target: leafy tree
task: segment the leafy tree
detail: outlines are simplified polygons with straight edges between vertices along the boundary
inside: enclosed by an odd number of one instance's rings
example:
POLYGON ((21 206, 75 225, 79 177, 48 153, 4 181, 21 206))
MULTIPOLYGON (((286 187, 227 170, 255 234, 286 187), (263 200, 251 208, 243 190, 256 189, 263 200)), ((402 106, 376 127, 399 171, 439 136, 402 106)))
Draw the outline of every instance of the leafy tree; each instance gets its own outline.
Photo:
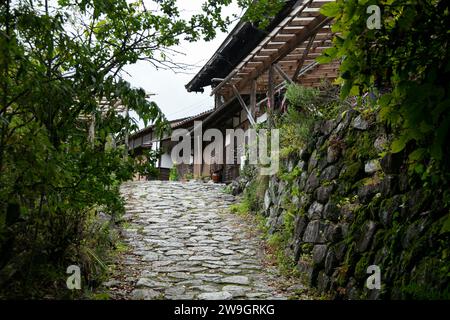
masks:
POLYGON ((450 157, 449 143, 450 135, 450 58, 448 25, 449 17, 449 2, 441 0, 385 0, 381 1, 369 0, 338 0, 323 6, 322 13, 335 19, 333 31, 337 33, 334 39, 334 46, 326 51, 319 61, 328 62, 334 59, 342 59, 340 81, 342 85, 342 97, 352 94, 358 95, 368 91, 378 93, 379 114, 381 119, 388 122, 396 132, 398 137, 391 146, 391 151, 397 153, 405 150, 410 153, 411 169, 426 181, 430 180, 436 184, 448 180, 450 157), (367 22, 373 12, 367 9, 371 5, 378 5, 381 13, 381 28, 368 28, 367 22))
MULTIPOLYGON (((171 60, 172 47, 184 40, 192 41, 213 39, 218 30, 225 31, 231 19, 222 16, 222 6, 231 4, 231 0, 205 0, 200 13, 192 15, 189 19, 182 18, 176 0, 131 1, 123 0, 4 0, 0 7, 0 296, 42 296, 40 289, 65 276, 65 268, 71 263, 83 263, 86 279, 94 261, 101 262, 101 246, 107 242, 101 232, 88 233, 96 212, 104 212, 114 216, 123 210, 119 189, 121 182, 131 178, 136 170, 153 173, 152 166, 144 168, 131 157, 124 157, 124 147, 112 148, 112 143, 126 140, 127 133, 137 127, 127 113, 134 111, 147 123, 153 123, 160 132, 167 129, 166 119, 156 104, 147 100, 146 93, 122 80, 120 76, 124 66, 144 60, 158 67, 178 68, 177 63, 171 60)), ((278 8, 272 6, 264 11, 264 2, 254 5, 248 14, 265 12, 262 22, 278 8)), ((146 156, 151 162, 156 160, 156 152, 146 156)), ((241 6, 248 5, 247 1, 238 1, 241 6)), ((65 281, 59 281, 55 287, 63 286, 65 281)))

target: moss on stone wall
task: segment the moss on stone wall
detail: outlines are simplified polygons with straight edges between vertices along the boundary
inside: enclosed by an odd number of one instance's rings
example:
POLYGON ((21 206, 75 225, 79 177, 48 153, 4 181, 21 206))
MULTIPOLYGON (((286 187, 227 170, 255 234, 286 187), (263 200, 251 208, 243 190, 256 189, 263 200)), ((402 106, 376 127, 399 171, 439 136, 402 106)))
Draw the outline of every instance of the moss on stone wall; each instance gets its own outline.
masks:
POLYGON ((386 149, 394 135, 383 125, 376 123, 374 114, 348 110, 332 120, 317 120, 301 149, 288 152, 283 160, 283 170, 264 184, 266 190, 256 192, 254 185, 249 185, 250 195, 246 201, 258 203, 258 206, 249 205, 266 216, 267 233, 272 234, 283 252, 288 253, 311 285, 338 298, 365 299, 448 298, 450 278, 450 212, 444 201, 445 192, 450 186, 443 186, 438 190, 431 190, 425 185, 410 176, 407 156, 403 154, 390 155, 386 149), (366 288, 367 268, 371 265, 377 265, 381 268, 382 290, 370 290, 366 288))

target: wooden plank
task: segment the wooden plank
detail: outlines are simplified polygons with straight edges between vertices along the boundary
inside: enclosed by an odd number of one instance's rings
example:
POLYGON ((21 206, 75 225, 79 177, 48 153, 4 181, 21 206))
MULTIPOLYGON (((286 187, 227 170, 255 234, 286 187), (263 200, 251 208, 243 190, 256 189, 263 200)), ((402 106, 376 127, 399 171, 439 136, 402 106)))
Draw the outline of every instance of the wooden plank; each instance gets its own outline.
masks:
MULTIPOLYGON (((319 10, 313 9, 308 9, 307 6, 310 5, 313 0, 298 0, 294 5, 291 14, 282 21, 271 33, 268 37, 267 37, 253 50, 251 54, 244 59, 217 87, 212 90, 211 95, 213 95, 217 92, 232 79, 241 68, 256 55, 261 56, 261 52, 265 52, 271 56, 278 54, 278 48, 270 49, 265 49, 262 47, 267 45, 277 33, 289 24, 295 19, 300 22, 302 18, 317 17, 322 17, 319 12, 319 10)), ((305 30, 300 31, 294 38, 298 38, 300 34, 304 34, 305 30)), ((267 70, 267 65, 262 68, 267 70)), ((311 24, 309 27, 304 29, 311 29, 311 24)), ((311 20, 313 25, 315 20, 311 20)), ((289 42, 293 41, 291 39, 289 42)))
POLYGON ((258 65, 262 63, 262 61, 250 61, 246 64, 249 65, 258 65))
POLYGON ((255 79, 252 83, 252 85, 250 97, 250 112, 253 114, 251 115, 256 114, 257 92, 257 82, 255 79))
POLYGON ((273 67, 279 74, 284 80, 290 83, 293 83, 292 79, 288 76, 278 64, 274 64, 273 67))
POLYGON ((303 12, 308 13, 313 13, 317 12, 320 13, 320 8, 314 8, 308 7, 306 8, 305 8, 303 12))
MULTIPOLYGON (((272 41, 270 42, 263 48, 268 49, 278 49, 282 47, 284 44, 285 46, 285 41, 281 41, 275 42, 276 41, 272 41)), ((253 59, 255 58, 254 56, 253 59)))
POLYGON ((267 60, 253 71, 249 78, 250 79, 245 79, 239 84, 238 88, 245 87, 249 81, 259 76, 270 67, 272 63, 277 62, 282 59, 292 51, 299 45, 313 34, 318 30, 322 28, 322 26, 331 21, 331 19, 320 15, 311 22, 305 29, 290 40, 282 48, 278 50, 271 56, 270 60, 267 60))
POLYGON ((268 96, 270 104, 270 107, 273 108, 274 106, 274 85, 275 77, 274 70, 273 66, 270 66, 268 73, 268 85, 269 89, 268 92, 268 96))
POLYGON ((272 127, 272 113, 274 110, 274 105, 275 101, 274 96, 275 92, 274 87, 274 69, 272 64, 269 68, 268 75, 269 76, 268 91, 269 109, 267 113, 268 113, 268 126, 270 130, 272 127))
POLYGON ((291 28, 292 27, 301 26, 306 26, 315 18, 313 17, 296 17, 298 18, 294 18, 290 23, 291 28))
POLYGON ((335 1, 333 0, 315 0, 307 7, 310 8, 321 8, 324 4, 335 1))
MULTIPOLYGON (((324 43, 314 41, 312 46, 311 51, 317 52, 321 52, 326 49, 331 47, 332 43, 333 42, 329 41, 324 43)), ((303 45, 298 47, 291 52, 291 54, 300 54, 304 52, 306 48, 306 45, 303 45)))
POLYGON ((286 42, 295 37, 297 35, 294 33, 290 34, 279 34, 273 38, 275 42, 286 42))
POLYGON ((288 26, 290 27, 286 27, 279 33, 284 34, 295 34, 303 30, 305 28, 302 26, 288 26))
POLYGON ((303 18, 312 17, 314 18, 320 15, 320 12, 316 11, 312 12, 308 12, 303 11, 300 15, 299 14, 297 18, 303 18))
POLYGON ((261 49, 261 52, 265 52, 270 53, 276 52, 280 49, 269 49, 263 48, 265 49, 261 49))
POLYGON ((256 61, 264 61, 268 59, 269 58, 271 57, 269 56, 255 56, 253 60, 256 61))
POLYGON ((246 111, 249 121, 252 125, 256 125, 256 121, 254 120, 253 116, 248 108, 239 92, 235 86, 233 84, 232 88, 239 102, 245 111, 246 111))
POLYGON ((290 59, 292 60, 284 60, 278 61, 279 64, 283 66, 290 65, 294 65, 296 66, 298 62, 298 60, 294 59, 290 59))

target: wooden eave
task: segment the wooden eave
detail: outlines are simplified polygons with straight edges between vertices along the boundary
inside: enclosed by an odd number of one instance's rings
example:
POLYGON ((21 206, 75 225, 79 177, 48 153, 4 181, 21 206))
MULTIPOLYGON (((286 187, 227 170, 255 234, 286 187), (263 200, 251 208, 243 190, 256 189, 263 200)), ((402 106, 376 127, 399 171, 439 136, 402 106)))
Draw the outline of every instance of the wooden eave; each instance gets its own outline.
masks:
MULTIPOLYGON (((338 64, 334 63, 330 65, 316 65, 315 59, 321 55, 324 50, 331 47, 334 34, 331 29, 332 20, 320 14, 320 8, 325 4, 335 0, 309 0, 297 2, 292 11, 260 44, 217 86, 212 90, 212 95, 217 93, 229 97, 234 85, 242 93, 249 92, 253 82, 256 81, 256 89, 258 93, 264 93, 268 86, 268 72, 272 65, 277 64, 286 75, 296 82, 306 86, 318 86, 325 80, 334 80, 337 76, 338 64), (309 65, 313 67, 305 73, 294 79, 295 74, 309 65)), ((274 78, 275 86, 286 80, 275 71, 274 78)))

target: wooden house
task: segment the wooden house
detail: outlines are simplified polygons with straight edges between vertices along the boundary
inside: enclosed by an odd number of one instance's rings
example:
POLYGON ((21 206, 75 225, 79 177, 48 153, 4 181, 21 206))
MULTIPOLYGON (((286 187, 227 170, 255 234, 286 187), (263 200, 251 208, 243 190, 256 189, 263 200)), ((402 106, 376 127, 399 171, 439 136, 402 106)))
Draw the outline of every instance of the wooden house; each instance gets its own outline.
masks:
MULTIPOLYGON (((177 143, 171 141, 171 132, 167 133, 162 136, 158 135, 153 125, 132 134, 129 138, 129 152, 134 156, 141 156, 144 150, 157 150, 161 151, 156 164, 156 167, 159 172, 158 180, 169 180, 169 175, 170 171, 174 165, 172 161, 171 153, 173 146, 177 143)), ((212 113, 212 109, 190 117, 170 121, 170 127, 172 131, 178 129, 184 129, 191 130, 194 126, 194 122, 203 120, 212 113)), ((193 163, 179 165, 178 172, 179 176, 182 177, 187 174, 194 174, 193 163)), ((137 176, 136 180, 146 180, 148 177, 137 176)))
MULTIPOLYGON (((267 28, 262 30, 245 20, 239 22, 208 62, 185 87, 190 92, 204 92, 204 87, 211 86, 215 102, 214 111, 203 121, 203 129, 216 128, 221 130, 241 128, 245 130, 251 126, 269 120, 267 110, 280 108, 283 104, 284 92, 287 84, 296 83, 306 86, 317 87, 327 80, 336 79, 339 63, 335 63, 319 65, 315 60, 326 48, 330 47, 333 34, 331 27, 332 20, 320 14, 320 7, 333 0, 300 0, 286 2, 282 10, 272 19, 267 28)), ((215 172, 220 174, 225 183, 239 176, 239 163, 230 164, 203 166, 197 170, 205 175, 215 172)))

